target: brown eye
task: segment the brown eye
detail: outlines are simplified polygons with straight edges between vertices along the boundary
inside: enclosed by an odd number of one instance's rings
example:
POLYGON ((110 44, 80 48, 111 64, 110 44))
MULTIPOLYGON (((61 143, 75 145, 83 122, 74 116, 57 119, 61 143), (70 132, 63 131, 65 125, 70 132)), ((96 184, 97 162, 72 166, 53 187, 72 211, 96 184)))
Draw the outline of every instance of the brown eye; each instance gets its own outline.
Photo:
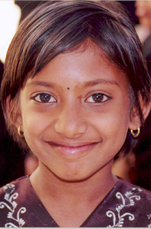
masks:
POLYGON ((94 101, 94 102, 99 103, 103 101, 104 95, 100 93, 96 93, 98 94, 93 94, 92 97, 94 101))
POLYGON ((86 101, 88 103, 102 103, 108 100, 109 100, 110 97, 105 95, 101 93, 94 93, 94 94, 87 98, 86 101))
POLYGON ((34 98, 33 99, 38 102, 45 103, 55 103, 56 101, 56 99, 54 97, 47 93, 39 93, 38 95, 34 96, 34 98))
POLYGON ((45 93, 39 95, 39 97, 40 101, 44 103, 50 102, 49 101, 51 97, 49 94, 43 94, 45 93))

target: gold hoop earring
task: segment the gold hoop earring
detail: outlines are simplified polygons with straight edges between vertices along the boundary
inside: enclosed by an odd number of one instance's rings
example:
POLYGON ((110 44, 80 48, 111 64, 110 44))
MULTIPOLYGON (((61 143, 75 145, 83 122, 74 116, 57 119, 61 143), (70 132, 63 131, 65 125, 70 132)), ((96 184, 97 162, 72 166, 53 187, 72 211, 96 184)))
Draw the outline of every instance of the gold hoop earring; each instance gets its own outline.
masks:
POLYGON ((23 130, 22 132, 21 130, 21 126, 19 126, 18 129, 18 135, 23 138, 24 136, 23 130))
POLYGON ((130 130, 131 134, 134 138, 137 138, 139 136, 140 132, 140 128, 138 126, 137 130, 130 130), (135 131, 135 132, 134 133, 134 131, 135 131))

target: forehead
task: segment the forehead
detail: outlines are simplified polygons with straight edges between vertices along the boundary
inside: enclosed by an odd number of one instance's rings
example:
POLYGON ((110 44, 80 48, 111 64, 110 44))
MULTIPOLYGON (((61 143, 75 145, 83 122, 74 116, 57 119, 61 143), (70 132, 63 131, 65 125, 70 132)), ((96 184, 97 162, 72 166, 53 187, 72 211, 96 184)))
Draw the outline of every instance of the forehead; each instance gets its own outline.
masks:
POLYGON ((94 86, 101 83, 104 84, 116 85, 116 86, 120 85, 123 87, 128 87, 128 81, 126 75, 119 68, 109 61, 104 53, 101 48, 94 43, 89 41, 88 43, 85 43, 75 50, 68 50, 68 52, 62 53, 57 56, 52 60, 38 73, 37 73, 33 79, 28 79, 28 84, 34 85, 34 82, 41 81, 49 82, 49 84, 62 86, 69 87, 70 85, 79 87, 79 85, 86 86, 94 86))

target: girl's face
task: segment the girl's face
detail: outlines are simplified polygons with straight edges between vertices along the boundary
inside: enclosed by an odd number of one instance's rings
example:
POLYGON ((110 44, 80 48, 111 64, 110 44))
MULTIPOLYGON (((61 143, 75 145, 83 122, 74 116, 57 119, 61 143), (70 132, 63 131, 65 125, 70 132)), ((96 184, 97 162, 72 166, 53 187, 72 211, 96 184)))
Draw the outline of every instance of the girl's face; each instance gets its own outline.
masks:
POLYGON ((134 122, 130 117, 129 86, 125 75, 120 70, 107 60, 100 49, 94 43, 90 42, 88 47, 84 49, 81 47, 77 50, 72 52, 61 54, 56 57, 51 61, 33 78, 29 78, 26 83, 20 94, 20 110, 21 124, 24 135, 28 145, 32 152, 39 158, 41 167, 45 168, 47 172, 53 174, 62 179, 70 181, 85 179, 95 174, 111 170, 112 160, 123 144, 127 134, 128 128, 135 127, 132 129, 138 129, 134 122))

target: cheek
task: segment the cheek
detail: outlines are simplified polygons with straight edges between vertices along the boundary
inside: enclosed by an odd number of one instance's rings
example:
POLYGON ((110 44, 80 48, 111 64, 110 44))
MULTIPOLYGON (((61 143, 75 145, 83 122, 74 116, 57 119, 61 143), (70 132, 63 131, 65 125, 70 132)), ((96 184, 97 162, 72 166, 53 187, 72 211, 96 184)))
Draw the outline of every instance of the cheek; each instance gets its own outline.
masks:
POLYGON ((111 117, 107 117, 105 121, 100 122, 98 126, 99 126, 100 130, 102 129, 102 132, 108 136, 112 136, 112 138, 116 138, 118 136, 122 136, 120 137, 125 138, 127 134, 128 128, 128 119, 121 118, 117 119, 117 118, 113 116, 110 118, 111 117))
POLYGON ((116 110, 114 106, 114 109, 104 114, 100 115, 100 120, 99 118, 95 120, 95 121, 98 126, 98 130, 100 130, 101 134, 102 134, 105 141, 107 140, 110 141, 112 147, 113 142, 115 146, 116 142, 118 146, 123 145, 124 142, 126 138, 129 124, 130 119, 129 115, 129 111, 128 106, 125 106, 125 109, 122 105, 121 107, 119 106, 116 110))
POLYGON ((47 118, 43 115, 37 113, 25 111, 27 112, 23 113, 22 117, 23 125, 23 129, 25 137, 25 138, 28 144, 28 141, 36 137, 39 138, 45 129, 48 124, 47 118))

